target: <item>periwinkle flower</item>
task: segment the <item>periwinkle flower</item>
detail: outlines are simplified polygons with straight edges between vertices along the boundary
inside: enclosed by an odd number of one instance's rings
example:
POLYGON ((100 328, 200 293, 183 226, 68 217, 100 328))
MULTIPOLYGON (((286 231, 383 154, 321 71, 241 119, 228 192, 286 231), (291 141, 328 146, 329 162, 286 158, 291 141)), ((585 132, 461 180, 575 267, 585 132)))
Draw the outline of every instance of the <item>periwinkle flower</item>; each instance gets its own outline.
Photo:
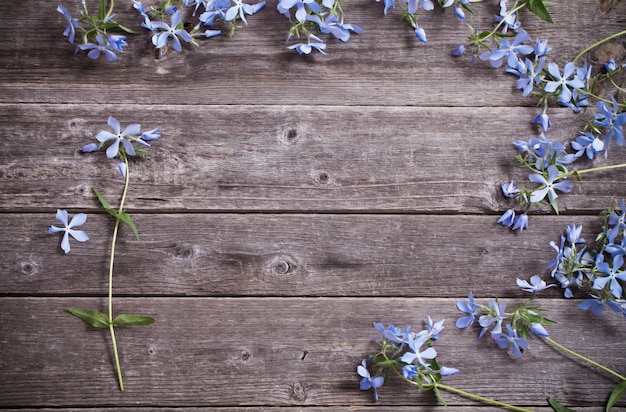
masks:
POLYGON ((542 201, 547 196, 551 205, 553 205, 558 196, 556 190, 567 193, 571 191, 572 187, 571 183, 564 179, 561 181, 556 182, 560 175, 560 173, 556 166, 549 166, 547 170, 547 179, 543 174, 537 173, 533 173, 529 175, 529 180, 535 183, 541 184, 541 187, 531 193, 530 200, 533 204, 542 201))
MULTIPOLYGON (((395 8, 395 0, 383 0, 384 2, 384 15, 387 15, 388 11, 388 9, 393 8, 395 8)), ((375 0, 376 2, 380 2, 382 0, 375 0)))
POLYGON ((384 376, 377 376, 372 378, 370 373, 367 367, 365 358, 363 359, 361 364, 357 368, 357 372, 362 378, 360 382, 360 390, 366 390, 373 389, 375 401, 379 400, 378 399, 377 388, 381 387, 384 383, 384 376))
POLYGON ((570 143, 572 149, 577 152, 573 155, 578 158, 583 156, 583 153, 588 158, 592 160, 599 154, 604 151, 605 145, 603 141, 596 136, 589 132, 581 132, 583 133, 570 143))
POLYGON ((528 216, 526 213, 522 213, 515 217, 512 228, 513 231, 517 230, 521 233, 526 229, 528 228, 528 216))
POLYGON ((155 32, 152 38, 152 42, 156 48, 160 49, 162 54, 163 49, 167 44, 169 38, 172 38, 174 51, 182 52, 181 38, 185 42, 189 42, 193 41, 192 36, 185 30, 179 27, 182 21, 182 17, 180 11, 177 11, 171 15, 170 24, 168 24, 162 21, 152 22, 152 27, 155 29, 161 29, 161 32, 155 32))
POLYGON ((624 146, 626 143, 623 132, 623 126, 626 121, 626 112, 619 113, 619 105, 612 95, 612 109, 604 102, 598 102, 597 107, 600 112, 594 115, 594 124, 605 128, 606 132, 605 137, 607 148, 612 138, 615 138, 615 141, 618 146, 624 146))
POLYGON ((148 144, 136 136, 140 131, 140 124, 132 124, 128 126, 122 131, 119 121, 115 118, 109 115, 108 121, 108 125, 113 129, 115 133, 104 131, 99 132, 95 139, 103 143, 113 140, 106 151, 107 158, 115 158, 119 153, 120 147, 120 143, 122 143, 125 153, 131 156, 135 156, 136 154, 133 144, 133 141, 140 143, 147 146, 148 144))
POLYGON ((305 22, 307 14, 308 14, 307 9, 315 13, 322 13, 323 9, 315 0, 279 0, 278 5, 281 9, 288 10, 295 6, 296 8, 295 16, 298 21, 302 23, 305 22))
POLYGON ((498 220, 497 223, 499 223, 503 225, 503 226, 510 227, 515 223, 516 219, 516 214, 514 209, 507 209, 503 214, 498 220))
POLYGON ((505 313, 506 305, 504 302, 500 303, 493 299, 489 299, 487 302, 487 306, 488 312, 480 316, 478 321, 479 325, 483 328, 479 334, 478 339, 482 337, 489 328, 491 328, 492 333, 501 333, 502 329, 502 323, 506 317, 505 313))
POLYGON ((519 189, 514 181, 509 182, 501 185, 501 189, 504 196, 508 198, 513 198, 517 197, 520 193, 519 189))
POLYGON ((86 221, 87 215, 83 213, 76 214, 68 224, 68 213, 66 210, 58 209, 56 214, 56 218, 63 226, 62 228, 52 225, 49 229, 49 234, 63 232, 63 235, 61 243, 61 248, 66 254, 70 252, 70 247, 69 236, 80 242, 86 242, 89 238, 86 232, 82 230, 77 230, 73 228, 83 225, 86 221))
POLYGON ((110 39, 108 44, 101 34, 96 35, 96 40, 98 44, 92 43, 87 43, 79 45, 76 49, 76 53, 79 50, 89 50, 88 54, 87 54, 90 59, 97 60, 103 53, 109 61, 113 62, 118 60, 119 58, 115 52, 116 51, 121 51, 121 46, 126 44, 119 43, 118 39, 114 39, 115 43, 112 44, 110 39))
POLYGON ((542 130, 547 131, 552 125, 552 124, 547 113, 544 111, 536 116, 531 123, 532 124, 541 124, 542 130))
POLYGON ((427 328, 428 332, 428 336, 433 340, 437 340, 439 337, 439 335, 444 328, 443 324, 444 320, 443 319, 439 321, 434 323, 431 318, 432 317, 428 316, 428 324, 427 328))
POLYGON ((593 315, 598 316, 602 313, 604 305, 604 299, 598 295, 590 294, 590 298, 586 299, 577 306, 582 310, 589 310, 593 315))
POLYGON ((265 1, 252 5, 244 3, 242 0, 232 0, 234 4, 229 8, 225 14, 224 20, 229 21, 235 20, 237 16, 247 25, 247 21, 245 17, 246 14, 250 15, 254 14, 266 6, 265 1))
POLYGON ((562 76, 558 66, 556 63, 548 63, 548 71, 553 79, 547 82, 544 90, 549 93, 554 93, 560 89, 559 101, 567 105, 572 99, 573 89, 585 89, 585 83, 577 76, 575 64, 573 62, 569 62, 564 67, 562 76))
POLYGON ((600 262, 596 265, 597 270, 607 275, 608 276, 597 276, 594 281, 593 286, 594 289, 601 290, 605 288, 609 284, 610 291, 617 299, 621 298, 623 290, 619 280, 626 281, 626 271, 620 271, 624 262, 622 255, 618 255, 613 258, 612 267, 606 262, 600 262))
POLYGON ((421 335, 418 334, 415 338, 408 343, 409 347, 411 351, 408 351, 402 356, 401 361, 408 364, 412 364, 416 361, 425 368, 430 369, 430 365, 426 361, 434 359, 437 355, 436 350, 432 347, 428 347, 422 351, 421 348, 426 342, 427 336, 423 334, 421 335))
POLYGON ((452 52, 452 54, 454 57, 458 57, 466 53, 466 46, 463 44, 459 44, 452 52))
POLYGON ((500 332, 491 334, 492 336, 498 346, 502 349, 507 348, 510 343, 512 350, 512 354, 518 359, 522 357, 522 351, 528 349, 528 342, 524 339, 519 337, 516 332, 511 326, 507 324, 506 326, 508 334, 505 334, 500 332))
POLYGON ((63 35, 68 38, 69 43, 73 44, 75 36, 75 29, 79 27, 79 23, 77 19, 73 18, 67 9, 63 5, 59 5, 57 8, 58 12, 64 15, 64 17, 68 20, 68 24, 64 30, 63 35))
POLYGON ((626 231, 626 207, 624 199, 622 199, 620 204, 621 208, 621 214, 618 215, 616 211, 612 211, 608 218, 608 223, 611 227, 607 231, 607 238, 610 243, 614 243, 617 236, 621 232, 623 235, 626 231))
POLYGON ((457 319, 456 324, 456 328, 467 328, 472 325, 473 322, 478 314, 478 310, 480 305, 476 304, 473 297, 471 290, 468 295, 468 302, 460 300, 456 303, 457 309, 466 314, 466 316, 461 317, 457 319))
POLYGON ((295 49, 299 54, 310 54, 314 49, 318 51, 323 54, 328 54, 323 50, 327 47, 323 40, 313 34, 309 35, 307 43, 298 43, 287 47, 291 50, 295 49))
POLYGON ((539 275, 534 275, 530 278, 530 282, 525 280, 520 279, 516 279, 516 283, 522 290, 533 294, 537 292, 548 288, 557 285, 553 284, 548 285, 545 281, 543 281, 539 275))
POLYGON ((518 56, 518 54, 527 55, 533 52, 533 47, 521 43, 530 39, 529 35, 521 29, 510 44, 508 37, 501 40, 499 48, 492 51, 484 52, 479 56, 481 60, 489 60, 492 67, 497 68, 503 64, 504 59, 507 59, 508 65, 511 67, 516 67, 518 56))

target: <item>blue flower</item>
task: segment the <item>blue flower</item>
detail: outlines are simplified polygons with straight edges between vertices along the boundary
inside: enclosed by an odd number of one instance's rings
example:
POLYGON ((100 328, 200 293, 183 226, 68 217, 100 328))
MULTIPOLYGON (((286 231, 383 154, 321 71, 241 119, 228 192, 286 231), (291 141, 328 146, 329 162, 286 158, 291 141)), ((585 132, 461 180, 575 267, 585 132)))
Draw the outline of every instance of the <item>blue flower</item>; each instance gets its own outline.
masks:
POLYGON ((384 338, 390 341, 400 344, 407 343, 411 339, 413 335, 410 331, 410 326, 407 326, 403 329, 398 328, 390 324, 386 329, 383 324, 376 322, 373 323, 374 328, 382 334, 384 338))
POLYGON ((451 376, 460 373, 459 369, 443 366, 442 365, 439 371, 439 372, 443 378, 444 377, 451 376))
POLYGON ((543 130, 547 132, 548 128, 552 126, 552 124, 546 112, 545 111, 536 116, 531 123, 532 124, 537 124, 537 123, 541 124, 543 130))
POLYGON ((426 334, 418 335, 413 340, 409 341, 408 345, 412 352, 408 351, 404 354, 400 360, 405 363, 410 364, 414 363, 416 361, 425 368, 430 369, 430 365, 426 361, 434 359, 437 355, 436 350, 432 347, 428 347, 422 351, 421 349, 422 345, 426 344, 427 336, 426 334))
POLYGON ((458 310, 467 314, 466 316, 461 317, 457 319, 456 324, 456 328, 466 328, 470 326, 473 322, 475 318, 478 314, 478 309, 481 305, 476 304, 473 297, 471 290, 468 295, 468 302, 460 300, 456 303, 458 310))
POLYGON ((360 382, 360 390, 366 390, 373 389, 374 393, 374 397, 377 402, 378 399, 377 388, 381 387, 384 383, 384 376, 379 376, 372 378, 367 368, 365 359, 363 359, 361 364, 357 368, 357 372, 362 378, 360 382))
POLYGON ((608 223, 611 227, 607 231, 607 238, 611 244, 613 243, 620 232, 624 234, 626 230, 626 206, 623 198, 620 203, 621 209, 621 213, 619 216, 616 211, 612 211, 608 218, 608 223))
POLYGON ((308 9, 314 13, 320 13, 323 11, 321 6, 314 0, 279 0, 278 5, 281 9, 289 10, 296 5, 296 9, 295 16, 298 21, 302 23, 305 22, 307 14, 308 14, 307 9, 308 9))
POLYGON ((452 54, 454 57, 458 57, 466 53, 466 46, 463 44, 459 44, 452 52, 452 54))
POLYGON ((562 76, 556 63, 549 63, 548 70, 553 79, 553 80, 547 82, 544 89, 547 93, 553 93, 560 89, 559 101, 562 103, 567 105, 572 99, 572 89, 585 89, 585 83, 577 76, 575 64, 573 62, 569 62, 564 67, 563 74, 562 76))
POLYGON ((508 334, 500 333, 496 333, 492 334, 492 336, 498 346, 502 349, 508 347, 511 343, 512 352, 514 356, 518 359, 522 357, 522 351, 528 349, 528 343, 525 339, 518 337, 517 332, 511 328, 511 326, 507 324, 506 326, 507 328, 508 334))
POLYGON ((495 299, 490 299, 487 303, 488 312, 480 316, 478 322, 482 329, 479 334, 478 339, 482 337, 489 328, 492 328, 492 333, 501 333, 502 329, 502 323, 506 317, 505 312, 506 307, 506 303, 498 303, 495 299))
POLYGON ((510 227, 515 223, 516 217, 515 210, 513 209, 507 209, 503 214, 498 220, 497 223, 499 223, 503 225, 503 226, 510 227))
POLYGON ((406 3, 408 3, 408 10, 407 10, 409 14, 414 14, 418 11, 417 10, 420 4, 425 11, 430 11, 434 9, 434 6, 431 0, 402 0, 406 3))
POLYGON ((530 284, 528 281, 517 278, 516 281, 517 286, 521 288, 522 290, 533 294, 537 292, 548 288, 557 285, 553 284, 547 285, 545 281, 543 281, 539 275, 533 275, 530 279, 530 284))
POLYGON ((349 24, 345 24, 342 22, 338 22, 339 17, 335 14, 330 14, 324 21, 319 16, 315 15, 306 17, 307 21, 312 21, 318 25, 321 33, 328 34, 332 34, 336 38, 344 42, 348 41, 350 37, 350 29, 356 33, 362 33, 363 29, 355 25, 349 24))
POLYGON ((435 323, 434 324, 430 316, 428 316, 428 335, 432 340, 436 340, 439 338, 439 334, 440 334, 444 327, 443 325, 444 321, 443 319, 435 323))
POLYGON ((422 42, 425 43, 427 42, 426 34, 423 28, 420 27, 416 24, 415 23, 414 28, 416 37, 422 42))
POLYGON ((162 21, 152 22, 153 29, 161 29, 161 32, 155 32, 152 38, 153 45, 160 50, 160 54, 162 55, 163 49, 167 44, 169 38, 172 38, 174 51, 182 52, 181 38, 185 42, 192 42, 193 38, 187 31, 182 28, 177 28, 181 25, 182 17, 180 11, 177 11, 171 15, 170 25, 162 21))
POLYGON ((597 107, 600 112, 594 115, 594 124, 603 127, 607 130, 605 136, 606 146, 608 146, 612 138, 614 137, 615 141, 618 146, 624 146, 626 143, 623 132, 623 125, 626 121, 626 112, 618 113, 619 105, 612 95, 612 111, 605 102, 598 102, 597 107))
POLYGON ((526 229, 528 228, 528 215, 525 213, 518 215, 515 219, 513 223, 512 230, 517 230, 521 233, 526 229))
POLYGON ((573 245, 577 243, 585 243, 585 240, 582 238, 580 236, 582 232, 582 225, 578 226, 574 225, 576 224, 573 224, 566 226, 565 233, 566 231, 566 237, 568 241, 571 245, 573 245))
POLYGON ((501 187, 502 192, 505 197, 510 198, 516 198, 520 193, 520 191, 514 181, 510 181, 509 183, 502 184, 501 187))
POLYGON ((541 41, 538 38, 535 43, 534 50, 534 54, 536 57, 540 57, 545 55, 552 49, 548 47, 548 39, 541 41))
POLYGON ((408 379, 411 380, 416 376, 418 375, 418 369, 417 365, 412 364, 408 364, 403 366, 401 371, 403 376, 408 379))
POLYGON ((501 66, 506 57, 509 67, 516 67, 518 56, 518 54, 527 55, 533 52, 533 47, 521 44, 525 41, 530 39, 529 35, 521 29, 510 44, 508 38, 501 39, 499 47, 492 51, 482 53, 479 57, 482 60, 489 60, 492 67, 497 68, 501 66))
POLYGON ((604 299, 598 295, 590 294, 591 298, 586 299, 577 306, 583 310, 590 310, 593 315, 598 316, 602 313, 604 305, 604 299))
MULTIPOLYGON (((532 92, 535 85, 539 85, 542 79, 542 75, 541 75, 545 62, 545 58, 543 57, 534 62, 527 58, 523 61, 520 59, 515 59, 514 61, 508 60, 509 68, 504 70, 508 73, 516 75, 520 78, 516 82, 516 88, 521 89, 523 97, 527 97, 532 92), (513 66, 509 65, 514 62, 513 66)), ((545 131, 548 128, 544 128, 545 131)))
POLYGON ((549 337, 549 334, 541 323, 532 323, 530 326, 530 331, 534 334, 538 336, 545 337, 549 337))
POLYGON ((608 283, 613 295, 617 298, 621 298, 623 290, 619 280, 626 281, 626 271, 618 271, 622 268, 624 261, 622 255, 618 255, 613 258, 612 268, 609 266, 607 262, 601 262, 597 263, 596 268, 598 271, 609 275, 603 277, 597 276, 593 284, 593 289, 601 290, 605 288, 608 283))
POLYGON ((110 115, 108 121, 108 125, 113 129, 115 133, 104 131, 99 132, 96 138, 99 141, 104 144, 109 141, 113 141, 106 150, 106 154, 108 158, 115 158, 119 153, 119 147, 121 141, 126 154, 134 157, 136 154, 133 144, 135 141, 148 147, 148 144, 136 136, 140 131, 140 124, 132 124, 128 126, 122 132, 119 121, 110 115))
POLYGON ((81 230, 76 230, 73 228, 83 225, 86 221, 87 215, 83 213, 76 214, 68 224, 68 212, 65 210, 57 209, 56 218, 64 227, 60 228, 54 225, 50 226, 49 231, 50 234, 63 232, 63 235, 61 243, 61 248, 66 254, 70 252, 70 247, 69 236, 80 242, 86 242, 89 238, 86 232, 81 230))
POLYGON ((328 54, 324 50, 326 46, 322 39, 312 34, 308 36, 308 43, 298 43, 287 47, 291 50, 295 49, 299 54, 310 54, 314 48, 316 50, 323 54, 328 54))
POLYGON ((570 143, 573 150, 577 152, 573 155, 578 158, 585 154, 588 158, 592 160, 600 153, 605 150, 605 146, 603 141, 589 132, 581 132, 583 133, 570 143))
POLYGON ((115 52, 116 51, 121 51, 121 46, 127 44, 124 42, 120 43, 116 37, 113 44, 110 39, 108 44, 105 42, 102 35, 96 35, 96 40, 98 44, 91 43, 87 43, 80 45, 76 48, 76 53, 79 50, 89 50, 88 55, 89 58, 95 60, 99 58, 102 52, 110 62, 116 61, 119 59, 115 52))
POLYGON ((63 33, 64 37, 68 37, 69 43, 73 44, 75 36, 75 28, 79 28, 79 23, 77 19, 73 18, 67 9, 63 5, 59 5, 57 8, 58 12, 64 15, 68 21, 68 24, 65 29, 63 33))
POLYGON ((543 174, 537 173, 533 173, 529 175, 529 181, 543 185, 539 188, 531 193, 530 200, 533 204, 542 201, 547 195, 550 203, 554 208, 554 203, 558 196, 555 190, 558 190, 566 193, 572 191, 572 184, 566 180, 555 182, 559 177, 560 173, 556 166, 549 166, 547 170, 547 179, 543 174))
MULTIPOLYGON (((390 8, 395 8, 395 1, 393 0, 384 0, 384 15, 387 15, 389 7, 390 8)), ((376 2, 380 2, 382 0, 375 0, 376 2)))
POLYGON ((242 0, 232 0, 234 5, 227 10, 224 20, 227 21, 233 21, 238 16, 247 26, 247 22, 245 18, 245 14, 251 15, 254 14, 266 6, 265 1, 252 5, 244 3, 242 0))

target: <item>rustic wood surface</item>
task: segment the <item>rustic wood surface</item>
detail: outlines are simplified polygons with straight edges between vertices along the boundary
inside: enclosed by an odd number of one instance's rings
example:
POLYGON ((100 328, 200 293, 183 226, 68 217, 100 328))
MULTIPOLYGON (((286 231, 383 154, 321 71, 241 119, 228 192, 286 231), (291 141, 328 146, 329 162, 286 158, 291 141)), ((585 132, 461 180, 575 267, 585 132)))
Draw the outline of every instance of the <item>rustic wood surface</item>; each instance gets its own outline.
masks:
MULTIPOLYGON (((588 175, 560 200, 561 216, 537 211, 524 234, 510 233, 495 221, 508 206, 498 187, 527 173, 514 164, 513 140, 526 140, 540 131, 528 123, 537 112, 534 99, 521 97, 511 76, 449 53, 469 32, 451 13, 432 13, 422 18, 429 42, 421 45, 395 12, 383 18, 382 5, 370 0, 350 0, 344 7, 349 21, 367 30, 344 43, 329 41, 329 56, 299 56, 284 49, 288 22, 276 12, 274 0, 231 39, 222 36, 202 43, 201 47, 155 59, 146 32, 134 37, 117 64, 74 56, 62 33, 65 23, 52 1, 14 0, 0 2, 0 202, 0 338, 0 408, 16 410, 189 411, 441 411, 446 410, 431 393, 418 393, 393 379, 380 390, 380 402, 358 388, 357 364, 372 349, 373 321, 421 327, 427 315, 447 322, 438 346, 440 360, 463 371, 447 382, 461 389, 544 412, 548 396, 584 412, 599 411, 616 381, 555 350, 537 339, 522 360, 514 360, 488 340, 476 342, 475 332, 455 329, 456 302, 472 290, 479 299, 496 295, 518 303, 529 297, 515 286, 515 279, 543 273, 553 254, 548 242, 558 239, 567 223, 583 224, 587 239, 599 228, 598 212, 626 195, 623 170, 588 175), (163 137, 153 144, 154 155, 131 163, 131 186, 126 204, 140 231, 141 242, 123 227, 118 246, 114 284, 116 312, 135 312, 156 317, 154 326, 117 330, 127 391, 118 392, 108 335, 85 325, 64 311, 71 306, 105 310, 111 218, 100 210, 90 187, 96 187, 116 206, 123 185, 115 163, 100 155, 82 154, 79 149, 105 128, 108 115, 149 128, 160 127, 163 137), (74 244, 66 257, 48 231, 57 208, 88 213, 89 243, 74 244)), ((626 363, 624 318, 611 312, 597 318, 576 308, 578 300, 562 300, 560 290, 551 289, 539 300, 557 324, 549 328, 554 339, 623 373, 626 363)), ((551 58, 562 65, 583 47, 626 27, 626 1, 617 2, 607 14, 599 13, 597 0, 560 1, 550 9, 556 23, 551 25, 524 13, 524 26, 531 36, 550 39, 551 58)), ((551 139, 572 140, 582 125, 570 111, 553 106, 551 139)), ((498 2, 486 0, 466 22, 489 29, 498 2)), ((497 410, 447 393, 448 410, 471 412, 497 410)), ((141 20, 128 2, 117 1, 117 20, 137 29, 141 20)), ((624 163, 624 150, 614 147, 609 157, 596 165, 624 163)), ((67 9, 78 10, 78 0, 65 0, 67 9)))

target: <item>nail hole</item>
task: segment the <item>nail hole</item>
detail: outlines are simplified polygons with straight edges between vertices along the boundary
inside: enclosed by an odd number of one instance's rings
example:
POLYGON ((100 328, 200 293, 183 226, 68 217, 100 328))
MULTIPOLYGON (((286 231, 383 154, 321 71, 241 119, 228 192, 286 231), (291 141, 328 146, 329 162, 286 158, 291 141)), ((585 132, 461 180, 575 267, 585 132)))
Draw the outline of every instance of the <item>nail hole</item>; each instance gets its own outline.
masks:
POLYGON ((156 353, 156 349, 153 347, 149 347, 148 352, 149 355, 154 355, 156 353))
POLYGON ((251 354, 249 352, 245 351, 241 354, 241 359, 245 362, 249 361, 251 357, 251 354))
POLYGON ((306 357, 308 355, 308 351, 304 350, 306 351, 303 351, 300 357, 300 361, 303 361, 306 357))

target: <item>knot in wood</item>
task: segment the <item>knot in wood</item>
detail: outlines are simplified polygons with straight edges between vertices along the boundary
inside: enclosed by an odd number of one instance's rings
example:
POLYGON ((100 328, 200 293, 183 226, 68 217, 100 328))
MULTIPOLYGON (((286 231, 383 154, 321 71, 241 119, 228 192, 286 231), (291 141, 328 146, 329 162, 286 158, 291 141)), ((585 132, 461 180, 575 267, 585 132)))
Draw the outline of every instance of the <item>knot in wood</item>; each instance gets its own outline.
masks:
POLYGON ((243 362, 248 362, 252 357, 252 355, 247 351, 243 351, 241 354, 241 358, 243 362))
POLYGON ((298 266, 297 261, 293 258, 289 256, 285 255, 280 255, 272 258, 267 264, 267 268, 271 274, 276 275, 282 275, 280 276, 290 275, 296 270, 298 266))
POLYGON ((194 246, 181 244, 179 245, 175 245, 174 248, 174 257, 178 259, 188 260, 193 258, 195 254, 195 251, 193 247, 194 246))
POLYGON ((290 396, 295 400, 299 402, 303 402, 307 399, 307 394, 306 390, 300 382, 294 382, 296 383, 292 384, 290 392, 290 396))
POLYGON ((293 145, 297 143, 304 134, 304 127, 291 125, 281 129, 278 134, 278 139, 281 144, 286 145, 293 145))
POLYGON ((35 275, 38 271, 38 264, 33 262, 22 262, 20 265, 20 271, 23 275, 32 276, 30 275, 35 275))

